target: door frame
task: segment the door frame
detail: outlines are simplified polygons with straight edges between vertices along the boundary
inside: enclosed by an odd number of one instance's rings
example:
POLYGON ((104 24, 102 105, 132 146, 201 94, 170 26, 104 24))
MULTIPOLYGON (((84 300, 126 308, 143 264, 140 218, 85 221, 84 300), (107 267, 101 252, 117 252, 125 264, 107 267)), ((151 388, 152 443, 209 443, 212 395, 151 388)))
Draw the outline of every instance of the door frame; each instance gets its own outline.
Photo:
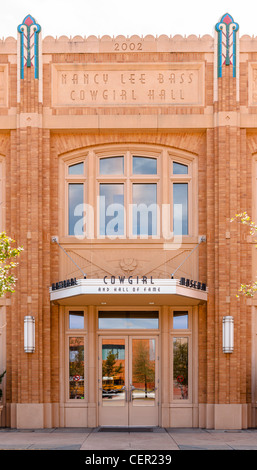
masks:
POLYGON ((147 330, 129 330, 98 331, 98 340, 97 383, 98 425, 101 426, 134 426, 142 427, 149 426, 159 426, 160 421, 161 387, 160 372, 161 374, 160 359, 160 332, 157 330, 147 330), (144 422, 140 422, 140 417, 137 416, 137 412, 133 417, 133 408, 141 408, 139 407, 132 407, 132 403, 130 399, 131 393, 129 381, 131 376, 132 358, 131 360, 132 348, 132 340, 137 338, 140 339, 155 339, 156 343, 155 348, 155 372, 156 402, 153 407, 147 406, 145 408, 145 417, 144 422), (105 413, 106 417, 103 416, 102 398, 101 394, 102 374, 102 339, 116 339, 124 339, 125 343, 125 355, 126 365, 125 376, 126 384, 126 404, 120 412, 116 421, 113 421, 113 411, 112 407, 105 413), (153 412, 152 419, 149 411, 152 407, 153 412))

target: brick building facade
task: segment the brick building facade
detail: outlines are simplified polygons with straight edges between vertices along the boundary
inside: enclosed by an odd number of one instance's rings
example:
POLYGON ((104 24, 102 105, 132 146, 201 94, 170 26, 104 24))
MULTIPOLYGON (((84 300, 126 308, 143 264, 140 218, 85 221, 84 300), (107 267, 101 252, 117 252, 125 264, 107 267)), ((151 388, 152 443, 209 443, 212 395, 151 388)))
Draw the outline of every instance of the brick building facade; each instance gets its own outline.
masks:
POLYGON ((257 117, 257 39, 239 35, 240 27, 228 13, 216 24, 213 36, 108 37, 42 37, 41 26, 29 14, 18 27, 17 38, 6 38, 0 42, 0 104, 1 226, 24 250, 18 263, 16 293, 1 299, 0 322, 0 372, 6 369, 1 420, 3 426, 16 428, 119 425, 149 425, 169 427, 242 428, 256 427, 256 300, 236 297, 240 284, 256 278, 256 255, 254 242, 242 226, 229 222, 235 213, 246 210, 256 221, 257 117), (24 319, 27 315, 35 319, 35 351, 24 351, 24 319), (223 317, 232 317, 234 344, 230 353, 223 350, 223 317), (139 215, 133 208, 139 203, 153 208, 139 215), (144 357, 144 367, 139 359, 139 349, 144 357))

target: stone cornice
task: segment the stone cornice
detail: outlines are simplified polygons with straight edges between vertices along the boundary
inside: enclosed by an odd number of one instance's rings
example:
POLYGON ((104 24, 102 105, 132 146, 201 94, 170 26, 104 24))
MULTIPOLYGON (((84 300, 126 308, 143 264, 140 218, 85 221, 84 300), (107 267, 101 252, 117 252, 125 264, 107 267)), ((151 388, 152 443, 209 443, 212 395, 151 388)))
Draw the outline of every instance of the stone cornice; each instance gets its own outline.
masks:
MULTIPOLYGON (((108 35, 98 36, 91 35, 87 37, 78 35, 71 37, 64 35, 59 37, 47 36, 42 39, 42 49, 43 54, 69 52, 95 53, 108 52, 188 52, 203 52, 214 53, 214 37, 210 35, 197 36, 195 35, 183 36, 178 34, 173 36, 163 35, 158 36, 148 35, 144 36, 136 35, 129 36, 121 35, 114 37, 108 35), (131 43, 135 44, 135 48, 130 47, 131 43), (138 44, 140 44, 140 49, 136 49, 138 44), (119 49, 117 43, 121 46, 119 49)), ((243 35, 240 39, 240 53, 257 52, 257 36, 243 35)), ((17 39, 11 36, 0 40, 0 54, 17 54, 17 39)))

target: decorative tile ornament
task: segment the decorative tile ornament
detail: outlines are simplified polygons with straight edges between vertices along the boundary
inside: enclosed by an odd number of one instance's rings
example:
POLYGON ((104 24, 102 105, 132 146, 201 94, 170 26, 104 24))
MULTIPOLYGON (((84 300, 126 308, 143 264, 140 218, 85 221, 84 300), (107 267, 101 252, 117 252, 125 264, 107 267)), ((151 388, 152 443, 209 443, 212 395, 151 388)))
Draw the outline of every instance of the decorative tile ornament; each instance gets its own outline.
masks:
POLYGON ((35 20, 31 15, 27 15, 24 19, 22 23, 17 28, 20 35, 20 78, 23 79, 24 77, 24 67, 34 67, 34 78, 37 79, 39 78, 39 42, 38 37, 41 30, 41 25, 37 24, 35 20))
POLYGON ((218 77, 222 77, 222 65, 233 65, 233 77, 236 77, 236 46, 237 48, 236 39, 236 33, 239 29, 239 24, 235 23, 231 15, 227 13, 222 16, 222 17, 219 23, 216 24, 215 28, 218 33, 218 77))

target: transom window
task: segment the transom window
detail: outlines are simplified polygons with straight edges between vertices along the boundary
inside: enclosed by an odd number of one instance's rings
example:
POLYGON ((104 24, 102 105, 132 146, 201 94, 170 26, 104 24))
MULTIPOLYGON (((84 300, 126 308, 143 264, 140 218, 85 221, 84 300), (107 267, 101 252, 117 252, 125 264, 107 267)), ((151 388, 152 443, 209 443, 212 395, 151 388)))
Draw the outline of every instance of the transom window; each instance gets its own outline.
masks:
POLYGON ((68 170, 69 175, 83 175, 84 173, 84 162, 79 162, 81 163, 72 164, 74 165, 69 165, 68 170))
POLYGON ((150 174, 157 174, 157 160, 156 158, 152 158, 139 156, 133 156, 133 174, 147 175, 150 174))
POLYGON ((112 157, 100 158, 99 165, 99 169, 100 175, 123 175, 124 173, 124 157, 122 156, 118 156, 116 157, 112 157))
POLYGON ((69 328, 72 329, 84 329, 84 311, 70 311, 69 314, 69 328))
POLYGON ((188 174, 188 165, 186 165, 179 163, 175 161, 173 161, 173 172, 174 176, 176 174, 182 175, 183 174, 188 174))
POLYGON ((99 311, 98 318, 99 329, 158 329, 159 325, 159 315, 158 311, 114 311, 110 312, 106 311, 99 311))

